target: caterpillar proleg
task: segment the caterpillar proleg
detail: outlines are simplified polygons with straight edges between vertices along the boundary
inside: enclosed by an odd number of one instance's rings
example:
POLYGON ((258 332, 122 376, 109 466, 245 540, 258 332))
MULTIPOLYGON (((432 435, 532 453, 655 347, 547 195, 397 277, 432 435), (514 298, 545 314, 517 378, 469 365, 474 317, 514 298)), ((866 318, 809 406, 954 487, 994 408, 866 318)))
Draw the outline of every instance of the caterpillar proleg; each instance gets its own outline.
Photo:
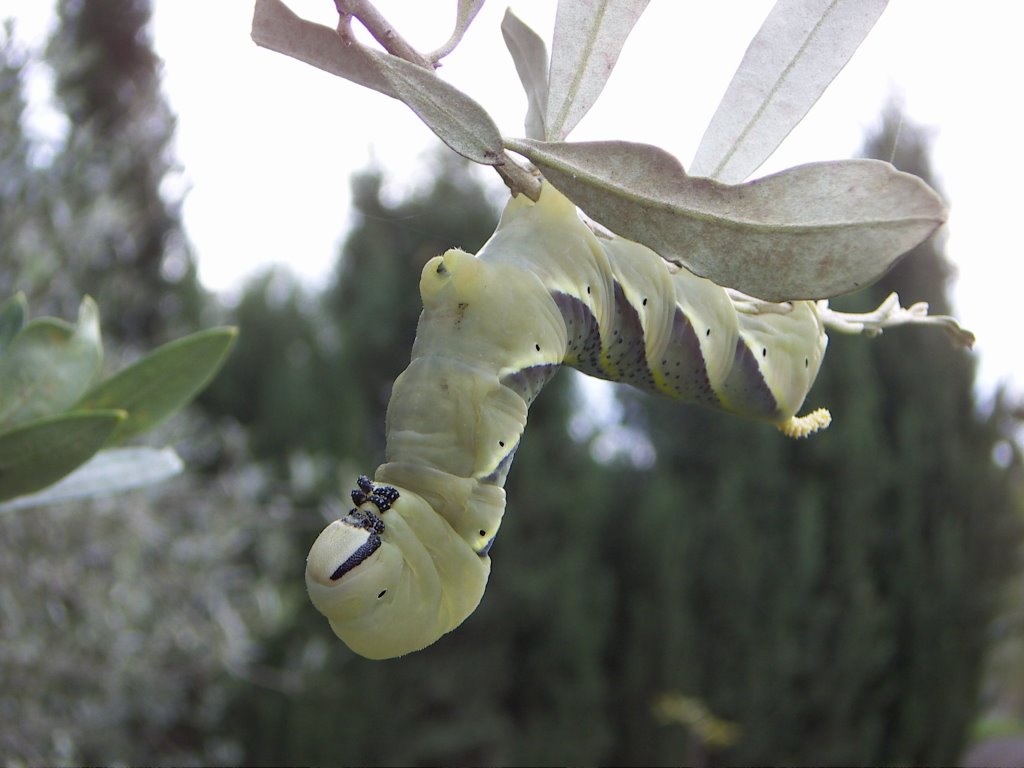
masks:
POLYGON ((426 263, 420 281, 423 309, 409 366, 396 380, 388 409, 386 459, 372 482, 363 478, 353 494, 354 509, 343 519, 332 522, 314 542, 307 561, 306 582, 312 602, 329 620, 334 632, 357 653, 375 659, 398 656, 424 648, 460 624, 479 605, 490 570, 489 552, 505 508, 504 482, 525 427, 529 405, 560 365, 678 399, 770 422, 796 437, 828 424, 827 411, 796 417, 822 362, 828 340, 816 305, 806 300, 765 307, 667 263, 647 247, 620 238, 599 236, 579 218, 574 205, 547 183, 537 203, 522 196, 510 200, 492 237, 476 256, 454 249, 426 263))

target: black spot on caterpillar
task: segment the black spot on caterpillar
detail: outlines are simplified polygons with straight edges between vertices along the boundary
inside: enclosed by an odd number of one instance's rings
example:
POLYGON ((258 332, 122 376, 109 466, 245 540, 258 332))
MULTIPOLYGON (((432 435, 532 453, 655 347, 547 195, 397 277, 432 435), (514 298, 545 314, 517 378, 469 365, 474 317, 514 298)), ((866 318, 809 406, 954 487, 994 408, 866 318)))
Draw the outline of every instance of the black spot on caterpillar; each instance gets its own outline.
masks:
POLYGON ((561 364, 670 397, 774 423, 790 435, 801 435, 827 424, 827 415, 795 416, 817 374, 828 341, 814 302, 793 301, 783 310, 760 313, 712 282, 668 265, 650 249, 620 238, 597 238, 579 218, 572 203, 546 184, 537 204, 520 196, 508 204, 497 230, 477 257, 454 249, 427 263, 419 282, 424 305, 411 364, 396 380, 388 409, 386 458, 372 481, 361 477, 353 496, 357 509, 326 527, 309 552, 306 575, 310 597, 338 635, 356 652, 371 658, 386 658, 420 650, 460 624, 479 604, 489 573, 489 555, 506 505, 503 486, 526 423, 528 406, 561 364))
POLYGON ((330 577, 331 581, 336 581, 362 563, 376 551, 381 545, 381 539, 379 535, 375 533, 367 536, 366 540, 361 543, 335 570, 330 577))

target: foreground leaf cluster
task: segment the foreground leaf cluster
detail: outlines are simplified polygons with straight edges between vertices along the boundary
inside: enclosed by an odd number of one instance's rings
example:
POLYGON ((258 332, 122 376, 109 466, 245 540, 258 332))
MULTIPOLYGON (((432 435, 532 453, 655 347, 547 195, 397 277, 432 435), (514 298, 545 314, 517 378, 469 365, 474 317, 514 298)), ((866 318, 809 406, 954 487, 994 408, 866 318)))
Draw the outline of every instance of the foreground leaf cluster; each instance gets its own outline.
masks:
MULTIPOLYGON (((82 300, 76 324, 47 316, 30 320, 26 298, 20 293, 0 306, 0 502, 41 491, 93 459, 101 450, 114 448, 159 424, 192 400, 220 368, 238 333, 232 328, 212 328, 165 344, 107 379, 100 378, 103 355, 98 306, 89 296, 82 300)), ((114 453, 105 452, 94 466, 107 480, 98 486, 89 472, 82 473, 74 484, 61 488, 62 498, 77 496, 76 486, 84 493, 109 492, 161 479, 180 470, 180 462, 172 452, 143 448, 121 449, 114 453)), ((20 498, 16 506, 44 502, 46 498, 20 498)))

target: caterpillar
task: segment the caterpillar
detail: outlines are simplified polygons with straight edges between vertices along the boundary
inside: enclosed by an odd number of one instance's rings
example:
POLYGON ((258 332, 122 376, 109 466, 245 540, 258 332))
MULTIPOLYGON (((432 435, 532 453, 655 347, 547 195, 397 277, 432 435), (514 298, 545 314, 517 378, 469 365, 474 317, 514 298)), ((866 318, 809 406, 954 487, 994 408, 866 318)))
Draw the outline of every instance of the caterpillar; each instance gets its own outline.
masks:
POLYGON ((819 370, 828 340, 815 302, 766 305, 671 265, 645 246, 617 237, 600 235, 580 219, 574 204, 546 183, 536 204, 523 195, 510 200, 493 235, 476 256, 454 248, 426 263, 419 282, 423 305, 409 367, 396 379, 386 415, 386 455, 373 480, 363 477, 351 495, 355 507, 344 517, 329 524, 315 541, 307 558, 306 583, 313 605, 327 617, 334 632, 355 652, 372 659, 395 657, 422 649, 462 623, 480 603, 490 570, 489 552, 505 510, 504 483, 525 428, 528 407, 561 365, 684 401, 770 422, 790 436, 803 436, 829 423, 827 410, 796 416, 819 370))

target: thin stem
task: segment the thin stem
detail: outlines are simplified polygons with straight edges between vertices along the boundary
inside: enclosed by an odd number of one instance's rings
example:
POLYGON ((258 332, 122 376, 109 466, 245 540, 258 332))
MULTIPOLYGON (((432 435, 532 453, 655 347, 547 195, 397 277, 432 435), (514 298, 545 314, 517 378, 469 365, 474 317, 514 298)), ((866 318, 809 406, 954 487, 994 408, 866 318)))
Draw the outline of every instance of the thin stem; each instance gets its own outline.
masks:
POLYGON ((342 10, 342 2, 336 2, 336 6, 338 10, 339 16, 337 27, 338 34, 347 45, 356 42, 353 34, 351 25, 352 17, 351 13, 342 10))
MULTIPOLYGON (((410 46, 368 0, 334 0, 339 17, 338 34, 347 43, 357 43, 352 36, 351 21, 353 17, 359 20, 376 40, 391 54, 432 71, 436 65, 410 46)), ((513 195, 524 194, 535 202, 540 198, 541 181, 534 173, 515 162, 507 153, 503 153, 502 162, 493 166, 513 195)), ((446 46, 454 47, 479 8, 480 2, 471 11, 466 19, 459 22, 455 34, 446 46)))
POLYGON ((426 57, 411 46, 383 16, 369 0, 335 0, 335 5, 340 17, 352 16, 358 19, 374 38, 389 53, 426 69, 434 70, 434 64, 426 57))
POLYGON ((507 153, 503 153, 503 163, 492 166, 501 177, 510 190, 513 196, 523 194, 535 202, 539 200, 541 189, 541 181, 536 175, 513 160, 507 153))

